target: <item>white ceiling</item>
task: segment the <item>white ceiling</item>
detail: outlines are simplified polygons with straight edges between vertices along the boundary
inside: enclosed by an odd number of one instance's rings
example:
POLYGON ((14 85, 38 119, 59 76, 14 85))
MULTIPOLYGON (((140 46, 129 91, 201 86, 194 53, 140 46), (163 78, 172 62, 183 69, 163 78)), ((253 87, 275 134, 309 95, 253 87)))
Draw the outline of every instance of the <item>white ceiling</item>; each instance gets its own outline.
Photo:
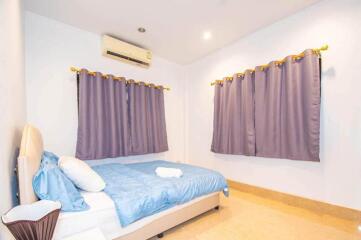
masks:
POLYGON ((319 1, 320 0, 127 0, 25 0, 25 8, 30 11, 77 27, 88 31, 100 34, 109 34, 151 50, 157 55, 180 64, 186 64, 196 60, 219 48, 224 46, 246 35, 319 1), (210 31, 213 36, 209 39, 204 41, 203 36, 204 31, 210 31), (145 27, 147 31, 143 34, 137 31, 138 27, 145 27))

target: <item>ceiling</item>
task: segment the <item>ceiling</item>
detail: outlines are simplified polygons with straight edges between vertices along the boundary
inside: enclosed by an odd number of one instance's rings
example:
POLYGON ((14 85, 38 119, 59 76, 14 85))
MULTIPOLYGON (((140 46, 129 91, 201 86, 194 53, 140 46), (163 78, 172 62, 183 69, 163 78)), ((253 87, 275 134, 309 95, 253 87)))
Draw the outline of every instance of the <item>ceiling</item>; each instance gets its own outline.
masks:
POLYGON ((320 0, 184 0, 74 0, 25 0, 25 8, 30 11, 97 34, 109 34, 124 40, 149 49, 155 54, 171 61, 181 64, 188 64, 246 35, 315 3, 320 0), (136 30, 140 27, 145 27, 146 33, 140 33, 136 30), (205 40, 205 31, 209 38, 205 40))

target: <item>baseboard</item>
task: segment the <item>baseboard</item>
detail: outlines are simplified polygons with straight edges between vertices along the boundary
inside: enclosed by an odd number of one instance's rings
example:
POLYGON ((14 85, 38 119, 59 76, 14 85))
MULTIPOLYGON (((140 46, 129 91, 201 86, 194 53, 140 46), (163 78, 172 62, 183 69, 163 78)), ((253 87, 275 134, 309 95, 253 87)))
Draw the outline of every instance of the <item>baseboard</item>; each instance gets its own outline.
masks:
POLYGON ((302 197, 263 188, 230 180, 227 180, 230 187, 244 192, 250 193, 255 195, 284 203, 292 206, 304 208, 315 212, 319 214, 329 215, 348 220, 360 222, 361 220, 361 211, 354 209, 348 208, 314 200, 302 197))

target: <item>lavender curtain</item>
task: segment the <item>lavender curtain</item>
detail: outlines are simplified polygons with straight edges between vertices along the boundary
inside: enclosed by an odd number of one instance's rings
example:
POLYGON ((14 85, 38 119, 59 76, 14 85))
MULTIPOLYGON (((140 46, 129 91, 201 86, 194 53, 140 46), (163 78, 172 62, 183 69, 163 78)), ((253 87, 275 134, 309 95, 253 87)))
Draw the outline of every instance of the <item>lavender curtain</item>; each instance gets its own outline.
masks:
POLYGON ((133 155, 150 153, 156 153, 166 151, 168 150, 167 136, 166 129, 164 106, 164 100, 163 89, 145 86, 143 82, 137 84, 133 82, 128 85, 129 103, 129 111, 131 143, 131 152, 133 155))
POLYGON ((217 84, 215 88, 214 111, 214 126, 212 146, 212 151, 218 153, 252 155, 264 157, 283 158, 301 160, 319 161, 319 139, 320 117, 320 62, 318 56, 310 50, 306 50, 303 58, 295 60, 292 56, 286 58, 286 62, 282 64, 270 63, 270 67, 265 69, 258 66, 252 77, 248 72, 243 79, 234 77, 232 81, 227 81, 222 85, 217 84))
POLYGON ((304 57, 298 60, 294 60, 291 56, 287 58, 285 63, 281 65, 277 65, 273 62, 270 67, 263 71, 258 66, 255 76, 255 112, 256 144, 256 156, 304 160, 319 161, 319 139, 320 117, 320 65, 318 56, 311 51, 313 50, 307 50, 304 57))
POLYGON ((244 76, 235 75, 233 79, 225 80, 223 85, 218 84, 215 86, 214 109, 214 127, 212 145, 211 150, 216 153, 231 154, 255 155, 255 139, 254 116, 254 74, 247 72, 244 76))
POLYGON ((79 100, 78 132, 76 151, 76 157, 83 160, 90 159, 97 159, 124 156, 129 155, 131 149, 130 140, 130 135, 128 117, 127 92, 127 87, 125 81, 115 80, 110 76, 106 80, 99 72, 94 75, 88 74, 87 70, 82 70, 79 74, 79 100))

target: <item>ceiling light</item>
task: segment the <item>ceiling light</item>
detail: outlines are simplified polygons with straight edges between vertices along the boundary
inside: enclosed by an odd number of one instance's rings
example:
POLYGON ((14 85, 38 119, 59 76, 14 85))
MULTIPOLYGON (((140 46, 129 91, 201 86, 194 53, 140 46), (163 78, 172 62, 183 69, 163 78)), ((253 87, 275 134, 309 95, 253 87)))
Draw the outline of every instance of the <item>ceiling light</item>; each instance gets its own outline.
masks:
POLYGON ((209 40, 212 36, 212 35, 210 31, 205 31, 203 34, 203 39, 205 40, 209 40))
POLYGON ((138 30, 138 32, 143 33, 147 32, 146 31, 146 29, 142 27, 139 27, 138 30))
POLYGON ((361 225, 359 225, 358 228, 359 231, 361 231, 361 225))

